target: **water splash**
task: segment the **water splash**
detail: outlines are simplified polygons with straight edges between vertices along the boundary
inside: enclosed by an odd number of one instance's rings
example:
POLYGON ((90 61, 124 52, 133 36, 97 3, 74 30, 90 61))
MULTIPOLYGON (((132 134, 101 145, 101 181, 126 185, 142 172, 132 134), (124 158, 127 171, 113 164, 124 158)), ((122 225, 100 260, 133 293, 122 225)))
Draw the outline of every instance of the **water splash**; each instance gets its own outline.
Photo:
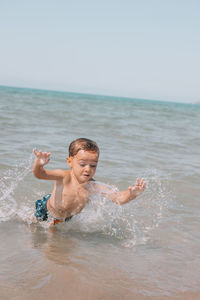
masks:
MULTIPOLYGON (((135 245, 147 243, 153 230, 159 227, 166 215, 171 197, 170 190, 166 183, 161 181, 160 176, 156 170, 148 170, 145 174, 145 178, 147 182, 147 188, 143 194, 126 205, 119 205, 111 201, 111 194, 120 192, 117 187, 98 182, 92 183, 90 186, 91 197, 89 202, 79 215, 74 216, 71 220, 59 227, 68 231, 86 233, 98 233, 116 238, 126 247, 131 247, 135 245)), ((33 160, 33 154, 28 159, 22 162, 11 169, 4 175, 0 181, 0 221, 6 221, 14 217, 16 217, 28 224, 37 223, 36 218, 34 216, 34 204, 26 204, 19 208, 15 196, 15 192, 20 183, 26 186, 26 181, 25 177, 30 173, 33 160)), ((40 222, 40 225, 45 228, 48 228, 51 220, 48 222, 40 222)), ((40 193, 38 190, 36 194, 40 193)))
POLYGON ((17 212, 17 204, 16 200, 14 196, 15 191, 19 184, 19 183, 23 181, 27 175, 31 172, 31 168, 33 160, 33 156, 31 153, 31 156, 26 160, 21 162, 13 168, 8 170, 2 177, 0 180, 0 222, 2 221, 6 221, 12 218, 17 212))
POLYGON ((95 192, 92 195, 88 204, 79 215, 73 217, 71 221, 65 226, 67 231, 75 231, 91 233, 95 232, 117 238, 126 247, 131 247, 140 244, 145 244, 149 239, 153 230, 159 227, 168 212, 168 208, 171 197, 171 194, 166 185, 162 183, 159 176, 156 171, 148 171, 145 175, 147 182, 147 190, 140 196, 126 205, 121 205, 110 202, 110 195, 114 192, 118 191, 115 186, 111 186, 98 182, 93 183, 95 192), (95 186, 101 187, 98 190, 95 186))

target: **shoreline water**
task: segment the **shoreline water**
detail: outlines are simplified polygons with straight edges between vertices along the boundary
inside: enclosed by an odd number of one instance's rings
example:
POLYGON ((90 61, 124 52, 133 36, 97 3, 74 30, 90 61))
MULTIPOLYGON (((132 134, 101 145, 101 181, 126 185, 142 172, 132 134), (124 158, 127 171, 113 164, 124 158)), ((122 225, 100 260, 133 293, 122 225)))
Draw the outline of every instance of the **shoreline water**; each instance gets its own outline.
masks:
MULTIPOLYGON (((52 231, 42 228, 36 224, 30 224, 27 228, 27 223, 12 221, 7 230, 9 237, 6 237, 6 232, 4 231, 4 241, 9 245, 12 240, 12 235, 19 237, 17 244, 18 249, 13 249, 12 253, 8 253, 6 262, 5 263, 7 271, 13 271, 8 275, 4 270, 4 263, 1 262, 0 284, 1 296, 3 300, 10 299, 21 300, 28 299, 32 300, 37 299, 43 299, 46 297, 51 300, 57 298, 63 300, 69 297, 73 299, 106 299, 110 300, 119 299, 128 299, 148 300, 152 299, 165 300, 182 300, 187 299, 194 300, 199 298, 200 291, 196 291, 188 290, 179 286, 179 291, 166 290, 158 289, 158 283, 157 279, 143 280, 134 279, 131 274, 122 268, 121 263, 118 259, 117 249, 112 240, 103 237, 99 240, 98 235, 78 234, 69 233, 65 238, 65 242, 63 242, 64 232, 58 227, 52 231), (95 257, 95 254, 99 254, 103 249, 106 256, 113 252, 113 258, 102 264, 102 257, 95 257), (84 248, 88 241, 92 242, 90 249, 84 248), (20 238, 25 230, 27 234, 20 238), (89 251, 87 256, 85 251, 89 251)), ((169 280, 170 267, 166 273, 166 280, 169 280)), ((133 250, 127 248, 124 254, 128 258, 127 254, 133 250)), ((139 250, 133 249, 137 257, 137 251, 144 251, 141 246, 139 250)), ((150 271, 146 275, 152 276, 150 271)), ((142 265, 140 269, 145 269, 142 265)), ((4 229, 6 225, 4 222, 4 229)))

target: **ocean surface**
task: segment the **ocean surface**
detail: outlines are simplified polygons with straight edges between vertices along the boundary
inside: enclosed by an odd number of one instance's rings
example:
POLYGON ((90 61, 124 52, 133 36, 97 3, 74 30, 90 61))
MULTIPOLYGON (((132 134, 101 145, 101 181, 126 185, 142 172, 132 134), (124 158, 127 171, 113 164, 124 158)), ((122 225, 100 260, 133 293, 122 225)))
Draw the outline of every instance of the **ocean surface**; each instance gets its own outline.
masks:
POLYGON ((79 300, 154 299, 200 299, 200 105, 163 102, 69 93, 5 87, 0 87, 0 300, 67 299, 79 300), (111 189, 123 190, 135 182, 136 177, 144 177, 147 183, 147 187, 144 193, 132 202, 122 206, 112 203, 101 195, 94 195, 83 211, 69 222, 57 225, 52 229, 47 222, 37 222, 34 216, 35 201, 52 191, 53 182, 35 179, 32 173, 33 148, 41 149, 52 153, 48 168, 67 168, 66 159, 70 142, 79 137, 86 137, 96 141, 100 149, 100 159, 95 178, 99 182, 109 185, 111 189))

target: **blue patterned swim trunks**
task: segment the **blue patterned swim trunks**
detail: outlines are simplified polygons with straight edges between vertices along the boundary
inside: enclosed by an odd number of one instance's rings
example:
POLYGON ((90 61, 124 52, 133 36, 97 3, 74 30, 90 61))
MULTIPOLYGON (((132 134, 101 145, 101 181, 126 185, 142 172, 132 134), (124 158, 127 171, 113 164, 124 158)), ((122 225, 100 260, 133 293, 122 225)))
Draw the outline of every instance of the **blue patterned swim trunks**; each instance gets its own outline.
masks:
MULTIPOLYGON (((37 219, 43 221, 47 221, 48 219, 47 200, 48 201, 51 196, 51 194, 47 194, 47 195, 42 198, 43 199, 36 200, 35 205, 36 208, 35 215, 37 219)), ((58 223, 63 222, 63 220, 60 220, 55 218, 53 222, 54 225, 58 223)), ((65 222, 69 221, 72 217, 72 216, 65 218, 65 222)))
POLYGON ((36 200, 35 204, 36 208, 35 215, 38 220, 45 221, 48 219, 47 202, 49 199, 51 195, 52 194, 49 194, 45 196, 41 199, 40 200, 36 200))

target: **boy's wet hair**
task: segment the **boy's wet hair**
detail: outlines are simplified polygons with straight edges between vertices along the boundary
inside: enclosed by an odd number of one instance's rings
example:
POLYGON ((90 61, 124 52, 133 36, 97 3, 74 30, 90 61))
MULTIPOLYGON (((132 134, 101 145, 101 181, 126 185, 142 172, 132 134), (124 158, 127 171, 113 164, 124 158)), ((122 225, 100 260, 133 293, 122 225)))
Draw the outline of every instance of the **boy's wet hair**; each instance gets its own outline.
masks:
POLYGON ((69 157, 72 156, 72 157, 74 156, 81 150, 95 152, 97 152, 99 157, 99 151, 100 153, 97 143, 89 139, 85 138, 79 138, 73 141, 72 141, 69 147, 69 157))

